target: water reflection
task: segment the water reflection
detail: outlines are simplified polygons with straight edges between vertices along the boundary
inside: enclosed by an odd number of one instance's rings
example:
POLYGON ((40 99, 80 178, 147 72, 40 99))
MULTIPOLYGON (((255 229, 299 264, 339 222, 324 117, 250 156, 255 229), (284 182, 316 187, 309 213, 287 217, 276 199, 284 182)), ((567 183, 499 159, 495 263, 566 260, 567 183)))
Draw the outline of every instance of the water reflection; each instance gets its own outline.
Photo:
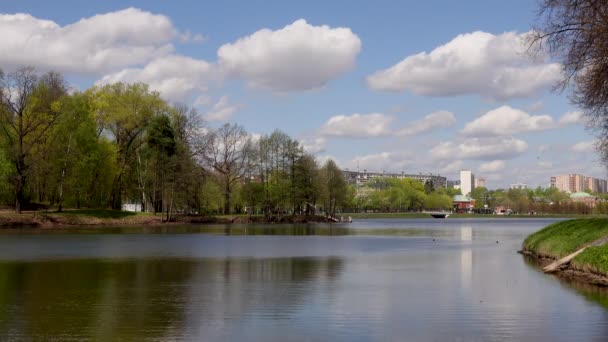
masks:
POLYGON ((329 234, 331 227, 320 231, 320 235, 306 235, 297 227, 294 236, 285 235, 293 226, 273 226, 270 235, 253 236, 267 228, 248 230, 246 234, 200 234, 191 232, 148 234, 127 230, 126 234, 0 235, 0 340, 53 341, 274 341, 293 340, 316 341, 393 340, 433 341, 456 340, 521 341, 603 341, 608 334, 608 291, 557 281, 515 253, 526 235, 550 223, 545 220, 482 220, 397 220, 358 222, 343 228, 356 232, 340 236, 329 234))
POLYGON ((311 292, 310 281, 330 283, 342 272, 342 261, 337 258, 283 258, 273 259, 147 260, 104 261, 94 260, 81 260, 26 263, 0 263, 0 332, 9 338, 35 340, 60 339, 84 341, 153 340, 175 335, 204 336, 203 332, 227 320, 237 320, 253 315, 275 319, 286 319, 306 301, 311 292))
MULTIPOLYGON (((473 252, 469 244, 462 247, 460 255, 461 286, 464 289, 471 289, 472 276, 473 252)), ((473 231, 471 225, 462 225, 460 228, 460 240, 464 242, 471 242, 473 238, 473 231)))

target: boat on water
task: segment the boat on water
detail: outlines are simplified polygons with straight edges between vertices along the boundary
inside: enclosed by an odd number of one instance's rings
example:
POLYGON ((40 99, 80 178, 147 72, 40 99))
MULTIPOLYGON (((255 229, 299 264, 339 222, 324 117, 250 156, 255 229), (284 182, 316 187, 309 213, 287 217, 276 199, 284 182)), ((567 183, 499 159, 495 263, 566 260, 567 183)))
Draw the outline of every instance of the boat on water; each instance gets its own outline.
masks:
POLYGON ((437 212, 435 213, 428 213, 434 218, 440 218, 444 219, 448 217, 449 217, 450 213, 446 212, 437 212))

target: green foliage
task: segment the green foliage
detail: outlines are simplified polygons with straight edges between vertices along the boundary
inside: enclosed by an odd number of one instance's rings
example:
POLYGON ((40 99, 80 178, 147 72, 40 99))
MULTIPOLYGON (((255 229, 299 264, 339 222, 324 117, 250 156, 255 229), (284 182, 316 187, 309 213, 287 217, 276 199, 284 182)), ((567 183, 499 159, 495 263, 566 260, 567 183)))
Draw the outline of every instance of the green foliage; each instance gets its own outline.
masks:
POLYGON ((531 251, 539 255, 556 258, 560 258, 569 254, 580 248, 584 245, 594 241, 607 234, 608 234, 608 219, 597 218, 591 219, 580 219, 563 221, 552 224, 526 238, 523 244, 524 249, 531 251))

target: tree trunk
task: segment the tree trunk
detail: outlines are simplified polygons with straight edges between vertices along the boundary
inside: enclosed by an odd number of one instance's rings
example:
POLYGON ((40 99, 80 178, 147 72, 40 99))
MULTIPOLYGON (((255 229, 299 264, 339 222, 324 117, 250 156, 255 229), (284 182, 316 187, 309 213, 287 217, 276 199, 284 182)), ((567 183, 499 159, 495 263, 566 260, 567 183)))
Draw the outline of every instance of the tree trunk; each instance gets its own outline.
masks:
POLYGON ((224 212, 225 215, 229 215, 230 213, 231 203, 231 193, 230 184, 227 180, 225 191, 225 195, 224 212))
POLYGON ((17 172, 15 188, 16 201, 15 204, 15 211, 20 214, 21 213, 22 207, 24 200, 25 174, 25 156, 22 154, 20 154, 17 161, 17 172))
POLYGON ((71 144, 72 134, 70 134, 68 139, 68 143, 66 155, 64 161, 61 172, 61 175, 59 187, 58 211, 58 212, 62 212, 63 198, 63 193, 64 183, 66 171, 68 160, 70 154, 71 144))

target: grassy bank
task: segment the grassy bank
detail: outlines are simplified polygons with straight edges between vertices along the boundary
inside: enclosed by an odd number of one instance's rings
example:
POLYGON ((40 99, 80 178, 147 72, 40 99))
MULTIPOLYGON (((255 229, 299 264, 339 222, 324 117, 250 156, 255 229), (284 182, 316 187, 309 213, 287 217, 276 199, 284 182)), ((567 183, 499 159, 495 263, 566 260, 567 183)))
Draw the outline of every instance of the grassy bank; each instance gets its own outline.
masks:
MULTIPOLYGON (((599 239, 608 237, 608 219, 604 218, 593 218, 589 219, 578 219, 559 222, 552 224, 533 234, 527 237, 523 243, 523 250, 537 257, 542 257, 554 259, 558 259, 568 255, 585 246, 599 239)), ((573 259, 566 271, 572 271, 604 276, 608 276, 608 245, 592 247, 586 249, 580 254, 573 259)))
POLYGON ((594 241, 608 234, 608 219, 602 218, 592 218, 588 219, 579 219, 563 221, 554 223, 531 235, 526 238, 523 244, 524 250, 531 252, 539 256, 553 258, 561 258, 594 241))
MULTIPOLYGON (((20 214, 8 210, 0 211, 0 227, 22 227, 26 226, 39 227, 72 226, 116 226, 139 225, 149 225, 166 224, 162 221, 167 218, 160 214, 154 215, 150 213, 140 213, 112 210, 90 210, 67 210, 62 212, 48 211, 24 212, 20 214)), ((185 215, 173 214, 171 220, 171 224, 219 224, 242 223, 266 223, 266 218, 262 216, 234 215, 209 216, 195 215, 185 215)), ((273 223, 307 223, 328 222, 327 218, 323 216, 284 216, 273 218, 273 223)))
POLYGON ((0 226, 42 226, 69 225, 125 225, 152 224, 161 222, 161 217, 152 215, 147 213, 137 213, 112 210, 70 210, 62 212, 49 212, 43 211, 16 213, 12 211, 4 211, 0 212, 0 226))

